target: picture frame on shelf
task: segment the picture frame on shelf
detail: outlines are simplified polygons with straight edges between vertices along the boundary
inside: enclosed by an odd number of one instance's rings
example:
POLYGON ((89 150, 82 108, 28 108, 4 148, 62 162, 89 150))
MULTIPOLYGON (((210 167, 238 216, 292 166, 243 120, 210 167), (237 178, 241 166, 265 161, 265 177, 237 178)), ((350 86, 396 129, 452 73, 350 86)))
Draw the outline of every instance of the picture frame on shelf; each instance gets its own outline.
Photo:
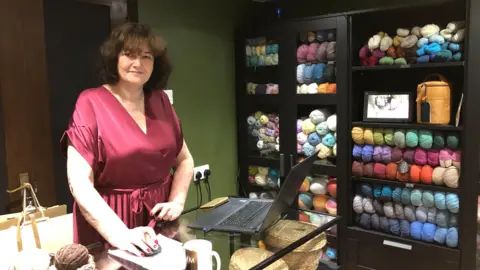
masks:
POLYGON ((413 95, 409 92, 389 92, 369 91, 365 91, 364 94, 363 119, 364 122, 392 122, 407 123, 412 122, 413 116, 413 95))

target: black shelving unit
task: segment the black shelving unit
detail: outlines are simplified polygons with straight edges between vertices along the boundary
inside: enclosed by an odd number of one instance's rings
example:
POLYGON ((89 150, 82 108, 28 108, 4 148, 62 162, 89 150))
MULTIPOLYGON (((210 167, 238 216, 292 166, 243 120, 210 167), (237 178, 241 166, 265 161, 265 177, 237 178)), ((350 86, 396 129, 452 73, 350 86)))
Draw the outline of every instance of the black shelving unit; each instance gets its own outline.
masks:
POLYGON ((312 168, 312 175, 328 175, 337 179, 337 214, 343 217, 337 229, 338 235, 327 234, 328 244, 338 250, 338 264, 344 269, 457 269, 465 270, 480 269, 480 258, 476 266, 477 200, 480 190, 479 141, 480 131, 478 121, 480 113, 480 77, 477 73, 480 68, 480 58, 473 53, 480 42, 480 17, 475 15, 480 13, 480 3, 473 1, 441 0, 402 6, 353 11, 344 13, 296 19, 287 9, 296 6, 297 14, 301 8, 287 1, 278 1, 290 19, 269 24, 251 25, 243 28, 237 34, 237 96, 239 173, 240 191, 243 195, 259 187, 248 188, 248 165, 269 166, 281 170, 282 182, 290 170, 298 161, 296 130, 296 120, 314 109, 327 108, 337 114, 337 157, 325 160, 318 160, 312 168), (353 177, 351 127, 429 130, 460 135, 461 164, 460 185, 455 188, 430 184, 405 182, 367 177, 353 177), (460 211, 458 215, 458 247, 451 248, 373 230, 362 228, 357 221, 352 206, 357 184, 397 187, 455 194, 460 198, 460 211), (360 48, 379 30, 393 35, 398 28, 435 23, 442 27, 454 20, 466 20, 467 31, 462 61, 441 63, 361 66, 358 55, 360 48), (433 125, 417 124, 415 108, 412 122, 406 123, 363 121, 363 91, 410 91, 415 97, 418 84, 430 73, 441 73, 450 80, 452 89, 451 123, 447 125, 433 125), (298 84, 295 76, 298 63, 296 57, 300 33, 332 29, 336 30, 336 94, 296 94, 298 84), (248 150, 246 118, 255 108, 275 108, 280 114, 280 151, 276 157, 263 157, 254 155, 248 150), (274 67, 245 67, 245 37, 260 35, 276 36, 279 46, 279 65, 274 67), (279 84, 279 95, 246 95, 245 83, 251 80, 272 81, 279 84), (460 123, 455 126, 455 114, 462 92, 464 96, 460 123))

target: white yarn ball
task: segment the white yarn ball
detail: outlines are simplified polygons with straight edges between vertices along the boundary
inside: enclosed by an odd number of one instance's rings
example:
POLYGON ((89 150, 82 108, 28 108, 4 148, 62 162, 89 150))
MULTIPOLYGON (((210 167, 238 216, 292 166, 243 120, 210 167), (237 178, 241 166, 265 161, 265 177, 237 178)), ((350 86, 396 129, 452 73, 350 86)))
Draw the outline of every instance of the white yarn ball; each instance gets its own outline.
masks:
POLYGON ((316 83, 312 83, 308 85, 307 93, 310 94, 316 94, 318 91, 318 85, 316 83))
POLYGON ((300 94, 307 94, 308 92, 308 86, 306 84, 302 84, 300 88, 300 94))
POLYGON ((317 176, 313 178, 312 179, 310 183, 310 191, 315 194, 319 194, 323 195, 327 194, 327 190, 328 178, 327 176, 317 176))
POLYGON ((332 115, 327 118, 327 125, 329 129, 329 130, 334 131, 336 131, 337 123, 336 113, 332 115))

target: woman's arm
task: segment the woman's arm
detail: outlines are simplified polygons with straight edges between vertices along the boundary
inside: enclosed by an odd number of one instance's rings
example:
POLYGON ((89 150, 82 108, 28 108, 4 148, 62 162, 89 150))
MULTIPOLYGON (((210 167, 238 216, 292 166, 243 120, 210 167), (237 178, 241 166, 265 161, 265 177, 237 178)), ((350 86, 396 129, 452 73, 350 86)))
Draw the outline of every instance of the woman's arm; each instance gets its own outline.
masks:
POLYGON ((177 164, 174 173, 172 187, 170 192, 169 201, 178 203, 183 207, 185 203, 189 187, 193 176, 194 164, 193 158, 184 140, 182 148, 180 152, 177 157, 177 164))
POLYGON ((114 239, 120 236, 128 233, 128 228, 108 205, 100 195, 93 185, 94 181, 92 168, 76 149, 69 143, 67 150, 67 173, 70 189, 73 196, 86 220, 90 224, 111 244, 115 246, 114 239))

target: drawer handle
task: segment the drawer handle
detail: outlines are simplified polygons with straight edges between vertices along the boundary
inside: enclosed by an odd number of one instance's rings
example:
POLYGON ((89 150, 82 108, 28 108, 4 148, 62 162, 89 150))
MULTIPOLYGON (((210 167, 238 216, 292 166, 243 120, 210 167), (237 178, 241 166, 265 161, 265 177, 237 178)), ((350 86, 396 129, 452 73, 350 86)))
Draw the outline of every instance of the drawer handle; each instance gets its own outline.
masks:
POLYGON ((389 246, 403 249, 407 250, 411 250, 412 249, 412 245, 405 244, 388 240, 384 240, 383 243, 385 245, 389 246))

